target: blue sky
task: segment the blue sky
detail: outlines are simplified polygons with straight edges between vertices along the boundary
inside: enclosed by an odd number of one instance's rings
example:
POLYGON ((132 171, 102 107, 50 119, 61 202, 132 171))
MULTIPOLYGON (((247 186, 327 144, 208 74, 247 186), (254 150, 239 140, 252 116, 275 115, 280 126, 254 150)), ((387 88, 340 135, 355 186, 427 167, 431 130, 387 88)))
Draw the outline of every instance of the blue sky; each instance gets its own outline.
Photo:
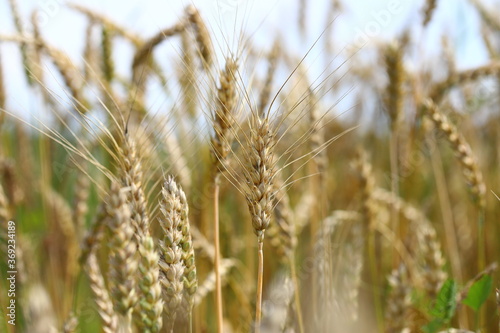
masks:
MULTIPOLYGON (((274 36, 270 31, 278 30, 297 54, 303 54, 321 33, 328 19, 326 15, 330 0, 308 1, 308 13, 307 17, 308 35, 306 39, 298 37, 297 26, 298 1, 282 0, 201 0, 197 1, 173 0, 153 1, 121 0, 86 0, 79 3, 102 12, 141 35, 149 36, 174 22, 181 16, 186 5, 192 3, 197 6, 210 26, 217 41, 222 42, 227 38, 231 47, 237 47, 236 37, 242 29, 254 33, 253 39, 257 45, 267 45, 271 43, 274 36)), ((390 39, 409 26, 417 26, 422 19, 421 11, 424 1, 391 0, 359 1, 344 1, 344 12, 334 23, 334 31, 337 47, 347 46, 358 40, 366 41, 363 52, 370 49, 371 45, 390 39)), ((454 1, 440 1, 433 20, 428 28, 415 33, 415 42, 423 59, 429 60, 438 55, 438 48, 442 35, 448 35, 456 51, 458 68, 464 68, 476 66, 488 60, 481 40, 478 14, 466 0, 454 1)), ((79 59, 83 48, 83 39, 86 20, 83 16, 65 7, 63 0, 23 0, 19 2, 21 14, 28 19, 32 10, 38 7, 44 37, 52 44, 62 49, 75 59, 79 59)), ((24 113, 36 107, 24 93, 25 83, 20 66, 19 55, 14 45, 1 45, 2 61, 9 83, 9 104, 13 109, 24 113)), ((0 0, 0 34, 14 31, 7 0, 0 0)), ((129 65, 125 60, 118 63, 119 68, 126 71, 129 65)), ((484 5, 498 5, 498 0, 483 0, 484 5)), ((319 47, 314 51, 321 52, 319 47)))

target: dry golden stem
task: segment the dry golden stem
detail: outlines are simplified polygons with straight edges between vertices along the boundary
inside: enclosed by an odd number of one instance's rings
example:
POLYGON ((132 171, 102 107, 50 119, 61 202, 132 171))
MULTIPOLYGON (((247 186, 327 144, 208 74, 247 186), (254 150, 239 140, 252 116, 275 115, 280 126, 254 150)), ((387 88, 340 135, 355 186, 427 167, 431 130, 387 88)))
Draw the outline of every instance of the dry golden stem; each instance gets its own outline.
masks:
POLYGON ((217 323, 217 332, 222 333, 223 331, 223 310, 222 291, 220 269, 220 264, 221 256, 220 251, 219 228, 219 185, 217 179, 214 185, 214 239, 214 262, 215 284, 216 313, 217 323))
POLYGON ((263 280, 263 242, 259 240, 258 247, 258 271, 257 288, 256 305, 255 328, 255 333, 259 333, 260 329, 262 314, 262 302, 263 280))

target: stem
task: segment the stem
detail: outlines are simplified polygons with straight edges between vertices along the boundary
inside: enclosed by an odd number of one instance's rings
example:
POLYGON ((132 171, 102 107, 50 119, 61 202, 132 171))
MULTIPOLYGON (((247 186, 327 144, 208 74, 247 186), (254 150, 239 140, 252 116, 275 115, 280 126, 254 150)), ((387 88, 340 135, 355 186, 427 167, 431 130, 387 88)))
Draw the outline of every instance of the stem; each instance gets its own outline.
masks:
MULTIPOLYGON (((485 216, 485 208, 480 206, 478 214, 478 269, 480 272, 485 270, 486 262, 486 235, 484 226, 485 216)), ((479 324, 481 327, 485 327, 486 321, 486 307, 482 306, 478 313, 476 313, 476 332, 479 324)))
POLYGON ((375 309, 376 319, 378 331, 380 333, 384 332, 384 319, 382 309, 382 303, 379 294, 378 289, 379 287, 377 263, 375 235, 375 230, 368 230, 368 242, 367 247, 369 260, 369 264, 371 276, 372 288, 372 295, 375 309))
POLYGON ((445 238, 447 247, 448 255, 450 259, 451 267, 454 277, 459 283, 463 282, 463 274, 461 268, 460 254, 457 240, 458 238, 454 221, 453 220, 453 216, 451 204, 449 198, 448 188, 443 170, 443 166, 440 153, 435 142, 434 136, 432 136, 428 142, 430 146, 431 154, 431 162, 434 176, 436 183, 438 197, 441 208, 441 212, 443 220, 443 224, 445 229, 445 238))
POLYGON ((193 332, 193 323, 192 316, 193 318, 192 314, 193 310, 192 312, 192 305, 191 307, 188 314, 188 318, 189 324, 188 322, 189 327, 188 328, 188 332, 191 333, 193 332))
MULTIPOLYGON (((398 126, 394 125, 391 132, 390 143, 390 157, 391 179, 391 190, 393 194, 397 197, 399 197, 399 175, 398 156, 398 152, 397 127, 398 126)), ((397 207, 392 207, 391 212, 391 227, 396 238, 396 239, 400 239, 399 217, 399 213, 396 208, 397 207)), ((399 263, 399 256, 395 255, 394 247, 391 254, 394 267, 395 269, 399 263)))
POLYGON ((255 333, 260 333, 261 317, 262 301, 263 279, 263 241, 259 239, 258 246, 258 272, 257 287, 256 304, 255 327, 255 333))
POLYGON ((214 244, 214 248, 215 252, 214 263, 215 280, 216 280, 215 286, 216 306, 217 328, 218 333, 223 333, 223 315, 222 296, 220 272, 220 251, 219 228, 219 174, 215 175, 214 190, 214 244))
POLYGON ((486 249, 485 245, 486 241, 486 235, 484 227, 485 214, 485 210, 484 207, 480 207, 482 208, 479 208, 478 217, 478 270, 482 272, 485 268, 486 258, 486 249))
POLYGON ((304 327, 301 308, 300 295, 300 291, 295 264, 295 258, 294 251, 292 248, 292 252, 290 256, 290 261, 291 275, 294 288, 294 295, 296 311, 298 326, 299 324, 299 331, 300 333, 304 333, 304 327))

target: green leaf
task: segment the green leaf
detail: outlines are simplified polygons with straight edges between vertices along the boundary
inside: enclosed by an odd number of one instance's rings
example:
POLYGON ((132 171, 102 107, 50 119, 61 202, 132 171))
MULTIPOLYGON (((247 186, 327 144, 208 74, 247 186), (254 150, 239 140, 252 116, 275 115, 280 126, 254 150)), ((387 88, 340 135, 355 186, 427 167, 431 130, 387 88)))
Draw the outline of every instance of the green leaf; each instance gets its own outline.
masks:
POLYGON ((439 330, 443 325, 443 320, 441 319, 435 319, 433 320, 421 328, 424 333, 435 333, 439 331, 439 330))
POLYGON ((487 299, 492 289, 492 277, 489 275, 485 275, 473 284, 470 288, 466 298, 462 303, 467 305, 476 312, 477 312, 487 299))
POLYGON ((457 290, 458 290, 457 284, 453 279, 448 279, 443 285, 440 290, 438 294, 434 305, 430 312, 433 317, 437 319, 441 319, 445 323, 449 322, 453 316, 454 316, 457 304, 456 301, 457 290))

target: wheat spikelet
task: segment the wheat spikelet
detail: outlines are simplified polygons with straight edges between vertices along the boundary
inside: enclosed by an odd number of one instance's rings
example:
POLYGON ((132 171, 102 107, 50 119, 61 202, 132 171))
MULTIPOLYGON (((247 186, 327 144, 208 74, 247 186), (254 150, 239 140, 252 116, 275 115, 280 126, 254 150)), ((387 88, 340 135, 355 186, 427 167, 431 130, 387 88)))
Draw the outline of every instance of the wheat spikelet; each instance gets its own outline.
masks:
POLYGON ((264 237, 264 233, 270 222, 275 192, 273 188, 273 182, 275 173, 274 162, 274 154, 273 149, 275 145, 274 140, 274 131, 270 128, 269 118, 262 118, 258 115, 252 113, 251 126, 251 134, 249 142, 247 161, 244 172, 247 183, 249 184, 246 190, 246 199, 252 220, 252 224, 254 231, 258 238, 258 242, 262 244, 264 237))
MULTIPOLYGON (((26 35, 25 27, 26 27, 25 23, 22 19, 19 10, 17 0, 9 0, 9 5, 12 16, 14 20, 14 24, 19 35, 24 36, 26 35)), ((25 43, 21 43, 20 48, 25 74, 29 84, 32 84, 33 82, 31 75, 31 63, 29 57, 29 45, 25 43)))
POLYGON ((182 218, 182 223, 181 227, 182 233, 182 238, 180 243, 182 250, 182 258, 184 266, 184 293, 183 297, 186 308, 186 312, 190 315, 192 310, 194 299, 194 295, 198 287, 198 281, 195 260, 195 254, 190 229, 190 224, 188 218, 188 205, 185 194, 180 186, 179 191, 182 208, 181 214, 182 218))
POLYGON ((476 158, 473 154, 470 146, 462 135, 458 131, 454 125, 450 123, 447 117, 439 111, 437 106, 430 100, 426 100, 424 106, 424 110, 434 123, 439 130, 444 134, 446 139, 450 144, 455 152, 458 160, 462 168, 463 174, 469 187, 470 191, 475 202, 480 208, 485 207, 486 203, 485 198, 486 186, 483 180, 482 173, 479 171, 476 158))
POLYGON ((105 25, 103 25, 101 35, 101 42, 102 64, 102 70, 104 81, 105 82, 111 83, 115 75, 115 67, 113 59, 112 37, 112 33, 109 28, 105 25))
POLYGON ((199 52, 202 60, 203 66, 206 68, 210 67, 213 63, 214 53, 213 47, 209 32, 203 20, 198 11, 195 7, 191 5, 186 8, 186 12, 188 16, 189 21, 191 25, 194 30, 199 52))
POLYGON ((289 260, 291 254, 297 244, 297 238, 295 232, 295 225, 293 221, 293 213, 290 206, 289 198, 284 186, 279 178, 277 176, 273 185, 276 191, 276 195, 273 203, 274 207, 273 211, 276 223, 271 223, 267 232, 268 237, 272 246, 275 247, 280 257, 285 260, 289 260))
POLYGON ((359 173, 361 185, 363 200, 362 212, 369 230, 373 230, 377 222, 377 208, 373 198, 373 194, 375 186, 375 180, 372 171, 372 166, 368 161, 368 157, 366 151, 359 151, 357 159, 355 163, 359 173))
POLYGON ((114 182, 112 185, 107 206, 107 212, 110 217, 108 227, 113 236, 109 239, 110 259, 109 280, 111 284, 111 294, 115 311, 122 316, 129 322, 124 325, 130 324, 130 318, 132 311, 137 299, 135 275, 138 265, 136 253, 137 246, 134 242, 134 228, 132 225, 131 210, 127 200, 127 196, 124 189, 114 182))
POLYGON ((398 42, 393 42, 387 46, 384 53, 384 57, 389 83, 387 86, 384 99, 385 107, 391 121, 391 128, 396 128, 403 113, 403 85, 405 78, 405 71, 403 63, 403 55, 404 47, 398 42))
POLYGON ((423 13, 424 13, 423 26, 425 27, 431 20, 437 4, 437 0, 426 0, 426 1, 423 13))
POLYGON ((85 44, 83 52, 83 60, 86 65, 84 67, 84 81, 86 82, 95 81, 98 77, 95 72, 95 69, 99 67, 98 55, 97 48, 94 42, 93 37, 94 29, 97 25, 94 20, 89 20, 85 32, 85 44))
POLYGON ((113 333, 117 332, 118 320, 113 308, 113 304, 108 293, 103 276, 99 267, 97 259, 94 252, 91 252, 87 259, 85 267, 90 283, 90 287, 94 295, 94 300, 97 306, 97 311, 102 320, 103 324, 102 330, 106 333, 113 333))
MULTIPOLYGON (((217 98, 215 110, 213 116, 212 123, 214 130, 214 135, 211 140, 212 147, 215 158, 215 169, 218 174, 226 169, 227 157, 231 149, 231 145, 233 140, 232 133, 232 128, 235 122, 234 115, 236 104, 236 76, 237 64, 232 58, 227 58, 224 70, 220 74, 220 86, 217 90, 217 98)), ((218 176, 215 181, 219 181, 218 176)))
POLYGON ((66 278, 71 279, 75 276, 78 270, 78 265, 77 261, 80 251, 78 244, 78 239, 73 218, 72 210, 70 206, 64 198, 52 189, 48 189, 44 191, 44 198, 46 201, 51 217, 56 223, 63 237, 64 242, 61 244, 62 250, 66 253, 63 257, 65 266, 63 267, 66 278))
POLYGON ((391 288, 386 304, 386 313, 385 315, 387 324, 385 332, 389 333, 399 333, 404 331, 406 327, 412 326, 407 319, 407 313, 411 305, 411 284, 409 280, 408 273, 404 265, 400 265, 397 269, 394 269, 388 277, 388 281, 391 288))
POLYGON ((124 187, 130 188, 129 197, 131 205, 131 213, 132 225, 135 230, 135 237, 139 238, 149 234, 149 216, 147 207, 147 203, 143 187, 143 177, 141 161, 141 157, 138 155, 135 141, 131 135, 126 134, 121 154, 122 160, 122 170, 123 174, 122 182, 124 187))
POLYGON ((168 176, 165 180, 162 189, 162 198, 160 202, 160 208, 162 215, 159 219, 159 223, 163 230, 164 238, 159 243, 161 254, 161 258, 159 262, 161 275, 160 281, 162 285, 165 304, 165 312, 167 319, 166 326, 168 331, 172 331, 178 308, 181 304, 183 296, 183 281, 185 268, 183 262, 182 239, 183 237, 181 229, 187 216, 183 214, 184 210, 182 206, 182 200, 183 192, 180 191, 172 176, 168 176))
POLYGON ((416 234, 417 238, 417 253, 416 253, 419 270, 419 277, 423 285, 423 289, 428 294, 431 299, 434 299, 447 277, 446 273, 444 270, 445 261, 442 254, 435 230, 429 225, 419 224, 421 225, 413 225, 413 230, 416 234))
POLYGON ((194 118, 197 114, 198 98, 197 94, 199 87, 197 80, 197 73, 194 58, 194 52, 191 39, 188 30, 183 30, 181 33, 181 47, 182 59, 180 67, 179 82, 181 86, 183 105, 185 112, 189 117, 194 118))
POLYGON ((158 266, 159 256, 155 248, 153 240, 150 236, 145 236, 140 240, 139 251, 141 258, 139 264, 139 272, 141 273, 138 285, 141 292, 137 307, 137 312, 138 320, 136 320, 137 325, 141 332, 159 332, 163 324, 162 319, 163 304, 161 292, 161 286, 159 280, 159 268, 158 266))
POLYGON ((86 174, 80 173, 77 178, 75 188, 75 196, 73 206, 73 220, 79 240, 83 235, 85 228, 86 216, 88 211, 88 207, 87 202, 89 197, 90 187, 90 180, 86 174))
POLYGON ((79 323, 78 320, 77 316, 73 313, 70 313, 63 325, 62 332, 65 333, 75 333, 77 332, 78 324, 79 323))

